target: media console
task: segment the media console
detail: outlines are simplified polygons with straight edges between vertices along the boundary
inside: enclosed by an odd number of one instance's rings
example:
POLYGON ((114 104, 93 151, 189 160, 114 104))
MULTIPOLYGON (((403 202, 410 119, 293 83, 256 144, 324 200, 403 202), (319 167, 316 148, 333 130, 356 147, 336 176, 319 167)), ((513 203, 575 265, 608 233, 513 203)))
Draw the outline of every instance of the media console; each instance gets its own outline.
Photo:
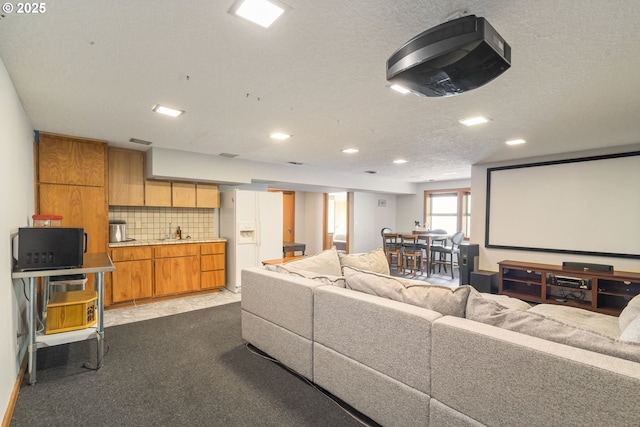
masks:
POLYGON ((626 305, 631 298, 640 293, 640 273, 628 272, 617 272, 575 269, 554 265, 531 263, 516 261, 506 260, 498 263, 500 276, 499 287, 499 293, 530 302, 559 304, 572 306, 617 316, 626 305))

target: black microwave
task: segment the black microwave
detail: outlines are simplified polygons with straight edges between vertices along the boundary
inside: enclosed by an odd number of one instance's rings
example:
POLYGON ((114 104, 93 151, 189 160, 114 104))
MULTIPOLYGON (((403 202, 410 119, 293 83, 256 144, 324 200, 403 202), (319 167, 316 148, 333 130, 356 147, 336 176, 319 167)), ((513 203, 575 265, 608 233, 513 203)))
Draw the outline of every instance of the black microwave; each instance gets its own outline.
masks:
POLYGON ((87 235, 82 228, 56 227, 31 227, 29 228, 20 228, 16 237, 17 243, 13 248, 14 256, 17 260, 16 269, 21 271, 30 270, 38 270, 79 267, 83 265, 83 255, 86 251, 87 245, 87 235))

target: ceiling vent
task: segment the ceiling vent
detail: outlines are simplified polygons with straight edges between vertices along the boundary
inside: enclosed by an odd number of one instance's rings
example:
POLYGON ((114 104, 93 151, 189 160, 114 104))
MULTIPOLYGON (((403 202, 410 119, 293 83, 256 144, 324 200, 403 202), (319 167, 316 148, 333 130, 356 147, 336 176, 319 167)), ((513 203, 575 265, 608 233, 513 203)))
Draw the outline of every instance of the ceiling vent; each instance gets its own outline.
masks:
POLYGON ((511 66, 511 50, 508 44, 484 18, 468 15, 439 25, 423 32, 407 42, 387 60, 387 81, 404 87, 416 94, 431 97, 441 97, 457 95, 484 85, 499 76, 511 66))

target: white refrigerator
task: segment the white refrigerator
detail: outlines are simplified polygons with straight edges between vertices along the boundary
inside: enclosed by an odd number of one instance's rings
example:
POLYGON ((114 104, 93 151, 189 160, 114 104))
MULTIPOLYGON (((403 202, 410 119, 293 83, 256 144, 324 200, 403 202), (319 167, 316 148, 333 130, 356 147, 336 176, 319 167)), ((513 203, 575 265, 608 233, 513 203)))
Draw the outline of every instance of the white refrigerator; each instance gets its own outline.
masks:
POLYGON ((227 239, 226 268, 226 286, 230 291, 237 293, 241 291, 241 271, 245 268, 259 266, 263 260, 282 258, 283 250, 283 202, 282 193, 276 192, 235 190, 221 192, 221 204, 219 214, 219 223, 220 236, 227 239))

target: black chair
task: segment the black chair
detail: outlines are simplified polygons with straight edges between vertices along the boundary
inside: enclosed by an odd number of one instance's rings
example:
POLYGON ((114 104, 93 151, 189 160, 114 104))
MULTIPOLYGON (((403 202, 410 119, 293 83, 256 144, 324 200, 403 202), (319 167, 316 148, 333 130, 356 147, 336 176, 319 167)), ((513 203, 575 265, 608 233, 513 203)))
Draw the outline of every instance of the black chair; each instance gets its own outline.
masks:
POLYGON ((464 232, 456 232, 451 238, 451 246, 439 246, 431 245, 431 272, 434 273, 436 264, 440 267, 449 265, 451 269, 451 278, 454 279, 454 267, 458 265, 459 260, 459 247, 464 238, 464 232), (454 261, 454 256, 458 257, 455 263, 454 261))
MULTIPOLYGON (((447 236, 447 231, 443 229, 435 229, 428 232, 431 234, 443 234, 442 238, 432 237, 431 236, 430 243, 430 247, 426 249, 430 251, 433 246, 443 247, 446 246, 447 236)), ((444 264, 445 272, 447 272, 446 265, 447 264, 444 264)))

